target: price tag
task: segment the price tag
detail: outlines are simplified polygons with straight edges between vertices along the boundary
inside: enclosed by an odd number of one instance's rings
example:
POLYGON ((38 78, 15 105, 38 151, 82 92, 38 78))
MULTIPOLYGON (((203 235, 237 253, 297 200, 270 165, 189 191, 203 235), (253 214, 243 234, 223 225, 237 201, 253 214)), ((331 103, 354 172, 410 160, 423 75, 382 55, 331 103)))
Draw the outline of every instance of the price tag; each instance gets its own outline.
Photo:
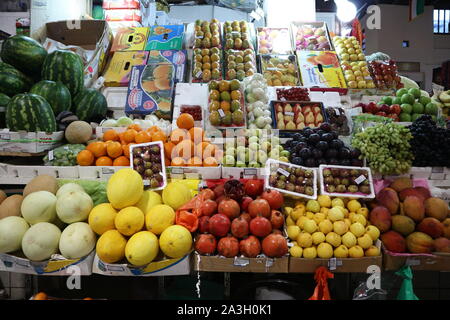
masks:
POLYGON ((290 173, 285 170, 281 168, 278 168, 277 172, 287 177, 291 176, 290 175, 290 173))
POLYGON ((225 114, 223 110, 221 109, 219 109, 218 112, 221 118, 225 117, 225 114))
POLYGON ((265 267, 268 268, 272 267, 274 263, 274 259, 269 258, 267 259, 266 260, 265 267))
POLYGON ((294 112, 285 112, 285 114, 284 112, 285 116, 294 116, 295 115, 294 112))
POLYGON ((264 70, 271 71, 277 71, 280 69, 276 67, 268 67, 264 70))
POLYGON ((202 39, 205 37, 203 36, 197 36, 194 38, 198 39, 202 39))
POLYGON ((250 263, 249 259, 247 258, 239 257, 235 257, 234 264, 235 266, 239 266, 243 267, 249 265, 250 263))
POLYGON ((54 155, 53 150, 50 150, 48 153, 48 157, 49 161, 53 161, 54 159, 54 155))
POLYGON ((359 184, 358 185, 362 183, 362 182, 366 180, 366 177, 363 175, 359 176, 359 177, 355 179, 355 183, 359 184))
POLYGON ((184 174, 184 169, 182 168, 172 168, 172 174, 184 174))
POLYGON ((108 168, 104 168, 106 167, 102 168, 102 174, 106 175, 113 174, 114 174, 114 169, 108 168))
POLYGON ((258 169, 254 168, 247 169, 249 168, 245 169, 244 170, 244 176, 253 176, 257 175, 257 170, 258 169))
POLYGON ((329 268, 330 271, 336 270, 337 264, 336 258, 333 258, 329 259, 329 264, 328 262, 329 268))
POLYGON ((150 181, 148 180, 144 180, 143 182, 144 186, 149 186, 150 185, 150 181))
POLYGON ((64 146, 63 148, 64 150, 68 150, 71 149, 67 146, 64 146))
POLYGON ((197 78, 201 78, 202 75, 202 71, 200 71, 194 76, 197 78))
POLYGON ((421 261, 418 259, 411 258, 407 258, 405 264, 405 265, 410 266, 417 266, 421 264, 421 261))

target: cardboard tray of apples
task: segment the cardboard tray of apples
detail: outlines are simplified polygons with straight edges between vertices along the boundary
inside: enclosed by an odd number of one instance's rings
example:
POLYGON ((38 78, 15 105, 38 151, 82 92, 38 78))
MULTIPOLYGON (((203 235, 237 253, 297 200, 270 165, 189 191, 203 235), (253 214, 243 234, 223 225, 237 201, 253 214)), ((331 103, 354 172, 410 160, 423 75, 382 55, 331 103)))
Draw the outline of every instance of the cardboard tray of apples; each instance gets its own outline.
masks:
POLYGON ((280 130, 280 132, 294 132, 302 130, 306 127, 316 128, 320 126, 320 124, 328 121, 328 116, 322 102, 288 101, 275 100, 270 102, 273 122, 273 127, 280 130), (281 127, 279 121, 281 118, 281 114, 283 117, 283 124, 281 127), (290 106, 291 110, 287 110, 285 109, 290 106))

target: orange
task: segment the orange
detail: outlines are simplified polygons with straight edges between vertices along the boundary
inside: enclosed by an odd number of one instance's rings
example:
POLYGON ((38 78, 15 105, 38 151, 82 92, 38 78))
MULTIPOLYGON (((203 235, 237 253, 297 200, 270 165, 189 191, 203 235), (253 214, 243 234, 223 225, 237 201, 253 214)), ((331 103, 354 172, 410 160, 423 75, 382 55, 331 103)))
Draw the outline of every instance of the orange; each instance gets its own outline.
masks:
POLYGON ((119 136, 117 132, 113 129, 106 131, 103 135, 103 141, 119 141, 119 136))
POLYGON ((165 166, 171 166, 171 163, 170 159, 166 158, 165 159, 165 166))
POLYGON ((184 166, 186 165, 186 161, 182 158, 180 157, 176 157, 174 158, 173 158, 171 162, 171 166, 184 166))
POLYGON ((177 144, 186 139, 190 139, 189 134, 187 130, 176 128, 178 129, 173 130, 170 136, 170 141, 174 143, 175 144, 177 144))
POLYGON ((172 154, 173 149, 175 146, 175 144, 169 141, 169 142, 164 143, 164 149, 165 157, 170 159, 172 154))
POLYGON ((221 101, 220 105, 222 110, 225 112, 228 111, 230 111, 231 107, 230 102, 226 101, 221 101))
POLYGON ((203 138, 204 132, 203 134, 203 129, 199 127, 194 127, 190 129, 189 132, 191 140, 196 144, 201 142, 202 140, 203 142, 203 138))
POLYGON ((124 156, 120 156, 113 161, 113 166, 129 166, 130 164, 130 162, 128 158, 124 156))
POLYGON ((101 141, 97 141, 89 144, 86 149, 90 151, 91 151, 95 158, 100 158, 98 157, 106 156, 107 152, 106 147, 106 143, 101 141))
POLYGON ((173 150, 172 159, 174 156, 182 157, 187 160, 191 158, 194 154, 194 146, 193 142, 189 139, 190 140, 184 140, 178 144, 176 146, 173 150))
POLYGON ((194 127, 194 120, 193 116, 187 113, 183 113, 178 117, 177 122, 178 129, 179 128, 188 130, 194 127))
POLYGON ((106 156, 102 156, 97 159, 95 163, 96 166, 112 166, 113 164, 113 163, 112 159, 106 156))
POLYGON ((94 162, 95 159, 94 156, 91 151, 87 150, 83 150, 79 152, 77 156, 77 163, 81 166, 91 166, 94 162))
POLYGON ((129 143, 131 144, 122 145, 123 153, 124 156, 128 158, 130 158, 130 146, 136 144, 134 143, 129 143))
POLYGON ((147 143, 152 141, 152 138, 149 132, 145 131, 141 131, 137 133, 135 137, 135 142, 139 144, 143 143, 147 143))
POLYGON ((205 158, 203 162, 203 166, 206 167, 213 167, 218 166, 218 160, 217 162, 216 158, 212 157, 207 157, 209 158, 205 158))
POLYGON ((189 166, 194 166, 199 167, 197 166, 202 166, 203 163, 202 162, 201 158, 197 157, 193 157, 190 159, 189 160, 187 164, 189 166))
POLYGON ((132 124, 128 126, 127 129, 133 129, 138 132, 142 131, 142 129, 140 125, 138 124, 132 124))
POLYGON ((159 131, 155 133, 150 137, 152 138, 152 142, 158 141, 162 141, 164 143, 167 139, 166 135, 161 131, 159 131))
POLYGON ((124 138, 124 136, 125 132, 121 132, 123 133, 119 133, 119 140, 122 145, 128 144, 127 143, 124 138))
POLYGON ((114 159, 122 155, 123 151, 122 146, 119 142, 111 142, 107 144, 107 152, 108 156, 114 159))
POLYGON ((127 129, 124 133, 124 141, 127 143, 135 142, 135 137, 137 133, 137 131, 133 129, 127 129))
POLYGON ((195 147, 195 156, 197 156, 203 159, 204 152, 206 148, 210 145, 208 142, 200 142, 202 143, 198 143, 195 147))
POLYGON ((149 128, 145 131, 147 131, 151 134, 149 135, 152 135, 157 132, 162 130, 160 128, 156 126, 153 126, 149 128))
POLYGON ((218 151, 218 147, 212 144, 208 144, 208 145, 204 147, 203 152, 203 158, 205 159, 209 157, 214 157, 215 155, 217 149, 218 151))
POLYGON ((47 294, 43 292, 38 292, 40 293, 35 294, 33 300, 47 300, 48 298, 47 294))

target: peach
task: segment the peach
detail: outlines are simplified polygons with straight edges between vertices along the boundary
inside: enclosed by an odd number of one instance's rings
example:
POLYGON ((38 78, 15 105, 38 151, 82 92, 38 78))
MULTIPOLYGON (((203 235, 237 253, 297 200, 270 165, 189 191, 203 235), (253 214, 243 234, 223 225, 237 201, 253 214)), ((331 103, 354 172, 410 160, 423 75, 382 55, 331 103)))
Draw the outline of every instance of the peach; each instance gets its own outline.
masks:
POLYGON ((448 216, 448 205, 444 200, 437 198, 432 197, 427 199, 424 203, 425 207, 425 214, 430 217, 436 218, 437 220, 441 221, 445 220, 448 216))
MULTIPOLYGON (((415 196, 423 199, 424 202, 426 199, 426 198, 423 193, 416 188, 409 188, 402 190, 399 194, 400 202, 405 200, 407 196, 415 196)), ((424 189, 426 190, 425 187, 424 189)))
POLYGON ((420 222, 417 227, 417 231, 419 231, 425 233, 433 238, 438 238, 442 236, 444 232, 444 226, 440 221, 436 219, 431 217, 427 217, 420 222))
POLYGON ((393 189, 397 192, 400 192, 405 189, 411 188, 413 187, 413 183, 411 179, 406 177, 401 177, 396 179, 388 186, 393 189))
POLYGON ((411 234, 406 238, 406 243, 408 250, 412 253, 431 253, 434 249, 434 240, 428 235, 424 233, 420 232, 415 232, 411 234))
POLYGON ((407 216, 401 215, 394 215, 396 216, 392 216, 392 229, 397 232, 405 236, 409 235, 410 233, 414 232, 415 228, 415 224, 413 220, 407 216))
POLYGON ((394 189, 390 188, 384 188, 377 194, 376 198, 378 202, 379 205, 383 206, 388 209, 391 214, 396 214, 399 208, 399 199, 397 193, 394 189))
POLYGON ((398 253, 402 253, 406 252, 406 242, 403 236, 395 231, 392 231, 392 230, 382 234, 380 238, 387 250, 398 253))
POLYGON ((382 206, 376 206, 370 213, 370 220, 371 224, 377 227, 380 231, 380 232, 384 232, 388 231, 391 227, 391 215, 387 208, 382 206))
POLYGON ((450 253, 450 240, 446 238, 441 237, 434 240, 434 246, 436 251, 439 252, 450 253))
POLYGON ((406 196, 404 203, 403 201, 403 206, 405 214, 411 218, 416 222, 419 222, 423 220, 425 216, 425 208, 423 203, 422 198, 414 196, 406 196))
POLYGON ((448 218, 443 221, 444 231, 444 237, 447 237, 445 238, 450 239, 450 218, 448 218))
POLYGON ((428 189, 424 187, 415 187, 414 190, 415 190, 420 193, 421 193, 424 198, 424 201, 429 198, 431 197, 431 195, 429 189, 428 189))

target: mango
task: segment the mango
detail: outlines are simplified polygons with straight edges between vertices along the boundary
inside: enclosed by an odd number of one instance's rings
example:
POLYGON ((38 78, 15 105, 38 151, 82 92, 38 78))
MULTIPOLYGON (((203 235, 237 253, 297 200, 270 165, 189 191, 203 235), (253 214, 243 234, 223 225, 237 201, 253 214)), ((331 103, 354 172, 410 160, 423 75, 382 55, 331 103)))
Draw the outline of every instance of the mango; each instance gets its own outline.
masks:
POLYGON ((448 216, 448 206, 447 204, 444 200, 437 198, 432 197, 427 199, 424 203, 426 216, 435 218, 440 221, 444 221, 448 216))
POLYGON ((425 216, 425 208, 422 199, 418 197, 414 196, 408 196, 404 199, 406 200, 403 202, 403 207, 405 214, 411 218, 416 222, 419 222, 423 220, 425 216))
POLYGON ((450 239, 450 218, 448 218, 443 221, 444 231, 444 237, 447 237, 445 238, 450 239))
POLYGON ((392 216, 392 229, 397 232, 403 235, 404 236, 406 236, 414 232, 415 228, 415 223, 410 217, 402 215, 394 215, 396 216, 392 216))
POLYGON ((440 221, 436 219, 431 217, 427 217, 420 222, 417 227, 417 230, 426 234, 432 237, 433 238, 438 238, 442 236, 444 232, 444 226, 440 221))
POLYGON ((441 237, 434 240, 434 245, 436 252, 439 252, 450 253, 450 240, 446 238, 442 237, 441 237))
POLYGON ((371 224, 377 227, 380 231, 380 232, 384 232, 388 231, 391 227, 392 220, 391 219, 391 215, 389 211, 386 207, 382 206, 378 206, 373 209, 370 213, 370 220, 371 224))
POLYGON ((377 194, 376 198, 377 200, 379 205, 383 206, 388 209, 391 214, 396 214, 399 208, 399 204, 400 202, 397 193, 394 189, 390 188, 384 188, 377 194))
POLYGON ((400 192, 405 189, 411 188, 413 187, 413 183, 411 179, 406 177, 401 177, 396 179, 388 186, 393 189, 397 192, 400 192))
POLYGON ((424 233, 420 232, 415 232, 411 234, 406 238, 406 243, 408 250, 412 253, 431 253, 434 249, 434 240, 428 235, 424 233))
POLYGON ((405 239, 402 235, 395 231, 391 230, 381 235, 381 240, 386 248, 388 250, 392 252, 401 253, 407 252, 406 251, 406 243, 405 239))
POLYGON ((407 196, 415 196, 423 199, 424 202, 426 198, 422 192, 421 192, 416 188, 408 188, 403 190, 399 193, 399 197, 400 201, 404 201, 405 200, 407 196))

